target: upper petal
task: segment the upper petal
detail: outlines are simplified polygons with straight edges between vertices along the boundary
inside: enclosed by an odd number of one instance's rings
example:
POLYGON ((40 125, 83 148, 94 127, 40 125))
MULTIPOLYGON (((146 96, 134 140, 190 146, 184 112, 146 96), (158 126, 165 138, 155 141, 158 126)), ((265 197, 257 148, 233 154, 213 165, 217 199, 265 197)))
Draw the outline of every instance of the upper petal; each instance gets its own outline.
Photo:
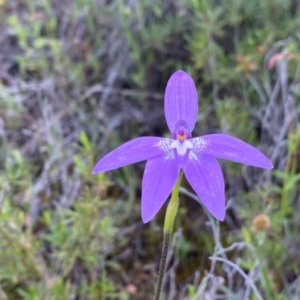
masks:
POLYGON ((212 157, 207 156, 203 155, 197 155, 199 156, 189 159, 184 166, 184 172, 187 179, 208 211, 217 219, 223 221, 225 217, 225 192, 224 181, 222 171, 217 161, 212 157))
POLYGON ((187 73, 179 70, 172 75, 169 80, 165 91, 164 106, 166 120, 169 128, 173 135, 175 128, 175 126, 179 121, 184 120, 188 125, 190 131, 191 133, 196 123, 198 112, 198 100, 197 91, 193 80, 191 76, 187 73))
POLYGON ((156 137, 139 137, 127 142, 105 155, 95 166, 92 173, 95 174, 101 172, 112 170, 126 165, 149 159, 164 155, 165 153, 169 151, 172 140, 164 138, 156 137))
POLYGON ((170 194, 177 180, 179 173, 180 167, 176 162, 174 158, 165 158, 164 156, 162 157, 155 158, 147 161, 143 177, 142 186, 142 196, 141 207, 142 219, 144 223, 148 222, 155 216, 166 200, 170 194))
POLYGON ((270 169, 274 167, 271 162, 261 151, 239 139, 229 135, 223 134, 211 134, 192 139, 191 140, 195 150, 200 153, 218 158, 230 160, 236 162, 245 164, 257 167, 270 169))

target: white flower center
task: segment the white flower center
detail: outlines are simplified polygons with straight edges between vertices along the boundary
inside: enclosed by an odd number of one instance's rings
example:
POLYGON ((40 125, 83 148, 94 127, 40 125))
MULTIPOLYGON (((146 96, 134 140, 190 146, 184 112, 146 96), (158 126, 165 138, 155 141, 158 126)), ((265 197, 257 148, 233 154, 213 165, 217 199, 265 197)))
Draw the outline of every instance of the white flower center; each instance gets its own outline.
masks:
POLYGON ((178 155, 180 155, 184 156, 186 153, 187 149, 192 149, 193 147, 192 142, 188 140, 184 140, 183 142, 177 141, 179 140, 174 140, 171 145, 171 148, 177 150, 178 155))

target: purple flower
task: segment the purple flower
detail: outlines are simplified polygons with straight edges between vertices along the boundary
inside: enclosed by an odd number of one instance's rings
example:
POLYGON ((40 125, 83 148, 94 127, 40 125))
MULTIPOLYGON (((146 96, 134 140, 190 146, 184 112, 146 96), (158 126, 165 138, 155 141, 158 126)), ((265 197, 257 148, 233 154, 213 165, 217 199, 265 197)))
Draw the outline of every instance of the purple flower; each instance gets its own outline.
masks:
POLYGON ((225 220, 225 192, 223 175, 219 164, 215 158, 225 159, 257 167, 269 169, 273 168, 272 163, 258 150, 252 146, 232 136, 223 134, 213 134, 192 138, 191 133, 196 123, 198 112, 198 99, 195 85, 190 75, 182 71, 177 71, 172 75, 167 84, 165 95, 165 102, 164 107, 167 124, 172 134, 172 139, 157 137, 139 137, 123 144, 103 157, 96 165, 93 170, 93 174, 111 170, 140 161, 147 160, 142 182, 142 194, 141 213, 144 224, 151 220, 163 205, 170 194, 182 169, 187 179, 208 211, 219 220, 225 220))

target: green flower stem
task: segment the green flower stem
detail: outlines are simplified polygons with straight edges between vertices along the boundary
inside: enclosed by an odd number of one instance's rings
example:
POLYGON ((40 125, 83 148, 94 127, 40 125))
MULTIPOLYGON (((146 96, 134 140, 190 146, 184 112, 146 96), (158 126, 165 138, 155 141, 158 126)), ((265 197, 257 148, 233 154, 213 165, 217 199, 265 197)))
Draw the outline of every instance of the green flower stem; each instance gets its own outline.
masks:
POLYGON ((154 300, 159 300, 164 276, 166 267, 166 263, 168 251, 172 236, 172 232, 175 218, 178 210, 179 203, 179 199, 178 194, 183 172, 181 169, 179 176, 175 185, 173 189, 171 198, 167 207, 164 226, 164 234, 162 252, 161 257, 158 277, 157 282, 155 293, 154 300))
POLYGON ((167 232, 164 231, 163 245, 162 250, 160 264, 158 277, 156 287, 154 299, 157 300, 159 300, 162 287, 163 280, 165 272, 166 265, 166 261, 169 247, 171 240, 171 233, 167 232))

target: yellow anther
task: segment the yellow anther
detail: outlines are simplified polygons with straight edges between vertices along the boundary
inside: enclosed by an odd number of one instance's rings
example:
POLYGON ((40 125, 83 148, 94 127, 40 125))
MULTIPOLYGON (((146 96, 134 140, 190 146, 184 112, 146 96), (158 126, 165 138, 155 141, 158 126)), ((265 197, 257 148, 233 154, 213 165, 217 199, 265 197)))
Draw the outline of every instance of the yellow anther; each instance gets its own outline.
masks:
POLYGON ((183 134, 184 135, 179 134, 178 133, 177 138, 179 141, 183 141, 187 139, 187 135, 183 134))

